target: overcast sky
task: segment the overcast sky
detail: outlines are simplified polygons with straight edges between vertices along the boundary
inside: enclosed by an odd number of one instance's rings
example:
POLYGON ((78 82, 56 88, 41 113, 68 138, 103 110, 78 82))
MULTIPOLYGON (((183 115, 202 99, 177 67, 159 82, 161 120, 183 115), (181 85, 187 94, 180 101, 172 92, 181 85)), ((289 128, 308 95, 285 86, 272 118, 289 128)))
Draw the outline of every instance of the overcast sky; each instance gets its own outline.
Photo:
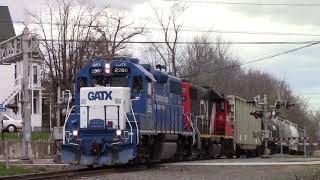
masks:
MULTIPOLYGON (((183 26, 185 29, 253 32, 296 33, 320 35, 320 6, 279 6, 245 5, 205 3, 203 1, 214 1, 212 0, 202 0, 201 4, 188 2, 185 3, 188 7, 183 17, 183 26)), ((319 46, 314 46, 292 53, 245 66, 248 68, 255 68, 269 72, 279 78, 287 81, 293 89, 295 94, 305 97, 313 108, 320 108, 320 81, 318 73, 320 72, 320 62, 318 58, 320 55, 319 46)), ((152 0, 92 0, 99 7, 106 6, 108 2, 112 7, 128 9, 130 17, 134 18, 136 23, 145 25, 148 27, 155 27, 150 20, 155 16, 151 7, 167 9, 173 3, 168 1, 152 0)), ((275 53, 301 46, 303 45, 232 45, 232 53, 242 61, 250 60, 253 58, 266 56, 275 53)), ((316 41, 320 39, 320 36, 301 36, 253 34, 235 33, 222 33, 222 37, 228 41, 316 41)), ((32 10, 37 10, 44 9, 48 1, 42 0, 0 0, 0 5, 8 5, 14 21, 23 21, 28 22, 29 20, 25 12, 25 8, 32 10)), ((219 2, 241 2, 264 3, 286 3, 290 4, 299 3, 320 3, 318 0, 308 0, 307 2, 302 0, 275 0, 271 1, 255 0, 219 0, 219 2)), ((183 32, 182 36, 187 39, 194 35, 202 34, 199 32, 183 32)), ((15 28, 18 34, 23 27, 23 25, 15 23, 15 28)), ((136 56, 142 56, 138 52, 136 56)))

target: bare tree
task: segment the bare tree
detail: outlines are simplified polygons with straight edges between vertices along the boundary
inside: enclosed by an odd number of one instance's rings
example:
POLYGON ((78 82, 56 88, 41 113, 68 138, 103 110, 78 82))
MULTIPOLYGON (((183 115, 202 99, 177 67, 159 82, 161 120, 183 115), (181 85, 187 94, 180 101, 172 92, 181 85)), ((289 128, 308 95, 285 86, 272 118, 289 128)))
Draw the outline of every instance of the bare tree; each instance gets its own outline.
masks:
POLYGON ((143 27, 133 27, 134 23, 132 21, 128 22, 128 19, 123 11, 117 10, 113 10, 107 7, 103 12, 101 17, 99 18, 99 22, 95 29, 99 34, 99 39, 103 44, 98 50, 98 54, 102 56, 108 57, 109 59, 120 54, 120 52, 126 48, 126 44, 134 37, 143 33, 144 29, 143 27))
POLYGON ((93 6, 90 6, 82 2, 70 0, 56 0, 55 5, 56 7, 48 5, 49 13, 44 15, 40 13, 29 12, 35 24, 37 24, 38 31, 43 39, 41 42, 41 49, 45 59, 47 77, 49 88, 48 89, 53 91, 53 94, 58 87, 64 89, 72 89, 72 81, 76 72, 83 64, 94 56, 90 47, 91 41, 95 40, 95 35, 93 31, 93 27, 96 26, 96 21, 101 11, 95 11, 93 6))
POLYGON ((178 58, 177 56, 177 52, 179 36, 182 26, 182 25, 179 21, 181 16, 184 12, 186 8, 186 6, 181 4, 182 3, 174 3, 171 7, 169 11, 168 15, 164 15, 164 13, 160 12, 154 8, 154 10, 157 20, 158 25, 160 26, 163 36, 164 44, 161 44, 151 43, 152 49, 153 49, 159 54, 161 59, 166 67, 167 67, 170 72, 171 70, 176 77, 178 71, 177 62, 178 58))
POLYGON ((59 86, 62 89, 73 89, 72 81, 77 71, 87 62, 98 56, 112 57, 124 50, 128 41, 137 35, 143 33, 143 28, 135 28, 131 29, 132 22, 128 23, 125 14, 119 10, 114 11, 110 8, 97 8, 88 4, 83 1, 69 0, 56 0, 53 5, 48 5, 48 14, 29 12, 34 23, 37 24, 37 31, 43 39, 41 42, 41 49, 44 56, 46 67, 45 75, 49 89, 54 93, 59 86))
MULTIPOLYGON (((37 26, 34 31, 37 32, 42 40, 40 41, 42 54, 44 58, 44 63, 42 85, 45 89, 45 91, 50 93, 54 103, 57 103, 57 90, 59 86, 63 90, 73 90, 73 80, 76 73, 86 62, 91 60, 95 55, 92 47, 92 43, 95 39, 95 32, 93 28, 96 24, 96 19, 99 17, 100 11, 82 1, 66 0, 57 0, 51 5, 48 4, 48 9, 45 13, 41 12, 38 13, 29 11, 29 15, 31 16, 33 21, 37 26)), ((59 106, 56 106, 54 111, 56 111, 59 106)), ((59 119, 56 116, 55 119, 59 119)))
POLYGON ((211 41, 209 35, 202 35, 204 36, 194 38, 193 43, 187 46, 184 51, 183 61, 180 74, 185 78, 196 84, 210 86, 223 91, 229 93, 225 91, 231 91, 237 88, 231 87, 236 85, 236 79, 242 71, 240 67, 238 62, 233 60, 232 56, 230 55, 229 44, 222 41, 222 40, 219 36, 215 38, 217 43, 218 44, 210 44, 211 41))

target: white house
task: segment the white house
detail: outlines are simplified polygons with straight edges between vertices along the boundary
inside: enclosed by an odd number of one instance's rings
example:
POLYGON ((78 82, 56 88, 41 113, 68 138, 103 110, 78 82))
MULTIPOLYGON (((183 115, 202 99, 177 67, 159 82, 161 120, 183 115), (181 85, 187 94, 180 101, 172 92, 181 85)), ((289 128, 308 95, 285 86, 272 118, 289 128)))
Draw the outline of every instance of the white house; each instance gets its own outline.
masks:
MULTIPOLYGON (((22 85, 21 83, 23 70, 22 67, 22 62, 17 62, 16 64, 6 65, 0 65, 0 103, 5 105, 15 103, 17 103, 18 107, 18 111, 14 114, 10 109, 7 113, 13 116, 16 116, 16 118, 21 118, 21 105, 20 101, 22 85)), ((41 62, 33 60, 29 68, 29 87, 30 91, 32 115, 31 116, 31 125, 33 130, 40 129, 42 125, 42 92, 40 76, 41 74, 41 62)))
MULTIPOLYGON (((21 97, 23 66, 23 62, 16 58, 17 62, 13 64, 7 65, 0 65, 0 103, 5 105, 10 104, 15 104, 18 106, 18 110, 15 113, 9 110, 7 113, 13 116, 18 116, 15 118, 21 118, 21 97)), ((29 55, 30 62, 29 71, 29 81, 30 99, 32 110, 31 121, 31 125, 33 130, 42 126, 42 91, 40 78, 42 61, 37 57, 31 59, 29 55)), ((15 36, 15 34, 8 7, 4 6, 0 6, 0 58, 1 60, 4 56, 8 57, 12 57, 17 53, 21 52, 22 42, 17 39, 19 38, 13 38, 17 40, 15 41, 10 40, 6 42, 3 41, 15 36)), ((31 49, 35 48, 32 43, 30 43, 31 49)), ((31 54, 33 57, 33 52, 31 54)))

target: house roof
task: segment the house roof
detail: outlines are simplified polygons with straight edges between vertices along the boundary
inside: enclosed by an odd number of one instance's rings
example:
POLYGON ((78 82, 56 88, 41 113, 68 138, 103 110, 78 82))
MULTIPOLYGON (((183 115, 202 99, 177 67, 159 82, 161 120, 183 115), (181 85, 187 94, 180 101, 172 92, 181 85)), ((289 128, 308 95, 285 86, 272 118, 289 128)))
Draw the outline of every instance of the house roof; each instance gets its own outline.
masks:
POLYGON ((15 33, 13 25, 10 14, 9 10, 7 6, 0 6, 0 42, 8 39, 15 36, 15 33))

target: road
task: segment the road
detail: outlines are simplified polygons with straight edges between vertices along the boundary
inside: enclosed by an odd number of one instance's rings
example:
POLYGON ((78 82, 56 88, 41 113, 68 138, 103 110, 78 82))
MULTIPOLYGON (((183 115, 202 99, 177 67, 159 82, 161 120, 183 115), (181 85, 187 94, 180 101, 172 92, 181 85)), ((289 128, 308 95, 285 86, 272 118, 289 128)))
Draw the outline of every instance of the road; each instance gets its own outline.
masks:
POLYGON ((320 159, 316 158, 299 158, 279 159, 270 159, 255 158, 251 159, 221 159, 213 160, 193 161, 185 162, 171 163, 165 164, 168 166, 267 166, 288 165, 320 165, 320 159))
POLYGON ((132 172, 113 174, 105 176, 91 177, 84 177, 81 179, 91 179, 100 180, 105 179, 128 180, 142 180, 147 179, 154 180, 152 179, 159 180, 163 179, 166 180, 204 180, 208 179, 213 180, 280 180, 284 179, 297 180, 320 179, 320 158, 295 158, 283 159, 273 158, 269 159, 255 158, 253 159, 223 159, 215 160, 193 161, 174 163, 163 164, 150 169, 132 172))

